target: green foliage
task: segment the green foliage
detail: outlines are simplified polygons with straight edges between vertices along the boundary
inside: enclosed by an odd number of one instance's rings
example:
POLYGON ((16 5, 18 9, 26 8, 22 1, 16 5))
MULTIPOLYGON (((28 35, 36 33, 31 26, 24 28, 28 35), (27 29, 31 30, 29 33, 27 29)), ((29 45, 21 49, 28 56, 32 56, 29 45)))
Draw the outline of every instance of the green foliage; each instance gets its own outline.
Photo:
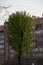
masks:
POLYGON ((21 44, 21 50, 22 52, 26 51, 26 50, 30 45, 32 41, 32 32, 31 34, 32 26, 32 19, 29 14, 28 14, 24 11, 25 12, 20 11, 22 12, 17 11, 16 13, 12 13, 9 17, 7 23, 7 36, 8 40, 7 40, 10 46, 12 46, 12 47, 15 51, 19 51, 19 47, 21 44), (22 38, 22 43, 21 40, 21 36, 22 38))

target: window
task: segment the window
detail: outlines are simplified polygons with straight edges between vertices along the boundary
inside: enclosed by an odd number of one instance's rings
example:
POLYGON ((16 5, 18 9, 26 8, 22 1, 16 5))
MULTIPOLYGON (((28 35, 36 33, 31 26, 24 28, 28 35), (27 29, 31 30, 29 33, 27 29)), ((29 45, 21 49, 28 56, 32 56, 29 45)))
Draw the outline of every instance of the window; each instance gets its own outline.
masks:
POLYGON ((39 57, 43 57, 43 54, 39 54, 39 57))
POLYGON ((39 30, 35 31, 35 34, 38 34, 43 33, 43 30, 39 30))
POLYGON ((43 48, 39 48, 39 51, 42 52, 43 52, 43 48))
POLYGON ((5 42, 4 41, 4 40, 0 40, 0 44, 5 42))
POLYGON ((1 53, 4 53, 4 50, 1 50, 1 53))
POLYGON ((0 35, 4 35, 4 32, 2 31, 1 30, 0 35))
POLYGON ((4 45, 0 45, 0 48, 4 48, 4 45))
POLYGON ((4 39, 4 35, 0 37, 2 38, 0 39, 4 39))
POLYGON ((43 57, 43 54, 41 53, 39 54, 34 55, 37 57, 43 57))
POLYGON ((1 48, 0 53, 4 53, 4 49, 3 51, 1 48))
POLYGON ((39 27, 39 29, 42 28, 42 24, 36 24, 35 27, 36 31, 39 27))
POLYGON ((36 58, 37 57, 40 55, 36 54, 36 58))
POLYGON ((34 38, 35 36, 34 40, 41 41, 43 41, 43 35, 35 35, 34 38))
POLYGON ((38 48, 36 48, 36 52, 38 52, 38 48))
POLYGON ((43 47, 43 42, 37 42, 37 46, 43 47))
POLYGON ((38 54, 33 54, 33 57, 38 57, 38 54))

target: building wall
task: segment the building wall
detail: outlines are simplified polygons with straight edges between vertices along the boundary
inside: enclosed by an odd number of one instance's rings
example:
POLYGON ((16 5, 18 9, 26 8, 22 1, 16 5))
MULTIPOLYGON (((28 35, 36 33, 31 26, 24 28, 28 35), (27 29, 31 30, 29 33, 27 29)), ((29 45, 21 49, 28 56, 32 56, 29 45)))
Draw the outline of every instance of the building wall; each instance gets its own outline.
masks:
POLYGON ((4 26, 2 26, 4 25, 0 26, 0 63, 2 63, 3 62, 4 64, 4 56, 5 58, 4 53, 4 26))
POLYGON ((36 46, 34 47, 33 45, 33 54, 34 52, 33 56, 36 56, 38 59, 38 57, 42 57, 43 59, 43 18, 35 18, 37 19, 33 19, 33 29, 34 33, 33 31, 34 35, 34 39, 33 44, 36 46))
POLYGON ((9 60, 11 60, 14 56, 15 55, 15 51, 13 50, 12 49, 10 45, 9 47, 9 44, 7 42, 7 38, 6 34, 7 36, 6 29, 6 23, 5 25, 1 25, 0 28, 0 63, 4 63, 9 60))

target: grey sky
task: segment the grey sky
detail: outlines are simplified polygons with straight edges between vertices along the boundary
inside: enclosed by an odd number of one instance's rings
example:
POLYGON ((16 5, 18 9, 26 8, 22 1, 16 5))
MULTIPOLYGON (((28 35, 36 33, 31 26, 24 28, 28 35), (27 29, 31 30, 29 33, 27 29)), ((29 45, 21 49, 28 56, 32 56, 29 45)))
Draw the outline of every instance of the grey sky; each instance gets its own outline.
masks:
MULTIPOLYGON (((7 6, 11 5, 11 7, 7 9, 9 12, 20 11, 24 11, 24 10, 28 12, 32 15, 41 16, 43 12, 43 0, 0 0, 0 6, 7 6)), ((7 10, 3 10, 0 14, 0 16, 1 14, 0 19, 1 17, 6 18, 8 14, 9 13, 5 11, 7 10), (4 17, 2 16, 7 15, 4 17)), ((0 24, 3 24, 4 21, 0 20, 0 24)))

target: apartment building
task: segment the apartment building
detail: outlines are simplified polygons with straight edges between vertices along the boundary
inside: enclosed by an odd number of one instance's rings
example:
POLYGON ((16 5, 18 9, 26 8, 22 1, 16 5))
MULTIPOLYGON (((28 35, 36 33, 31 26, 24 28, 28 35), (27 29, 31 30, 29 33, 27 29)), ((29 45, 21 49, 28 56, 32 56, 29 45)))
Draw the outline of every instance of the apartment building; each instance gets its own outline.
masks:
POLYGON ((40 64, 38 65, 43 65, 43 17, 42 18, 38 17, 34 19, 33 20, 33 32, 34 36, 33 41, 32 54, 33 52, 33 58, 36 59, 36 63, 38 64, 38 63, 40 64), (41 64, 41 63, 42 63, 42 64, 41 64))
POLYGON ((4 62, 5 55, 3 54, 5 53, 4 48, 5 50, 4 43, 4 26, 2 26, 4 25, 0 26, 0 63, 4 62))
POLYGON ((0 28, 0 64, 3 63, 4 63, 9 60, 12 59, 15 54, 14 50, 12 50, 11 46, 9 46, 6 40, 6 30, 5 26, 7 25, 3 26, 5 25, 1 25, 0 28))

